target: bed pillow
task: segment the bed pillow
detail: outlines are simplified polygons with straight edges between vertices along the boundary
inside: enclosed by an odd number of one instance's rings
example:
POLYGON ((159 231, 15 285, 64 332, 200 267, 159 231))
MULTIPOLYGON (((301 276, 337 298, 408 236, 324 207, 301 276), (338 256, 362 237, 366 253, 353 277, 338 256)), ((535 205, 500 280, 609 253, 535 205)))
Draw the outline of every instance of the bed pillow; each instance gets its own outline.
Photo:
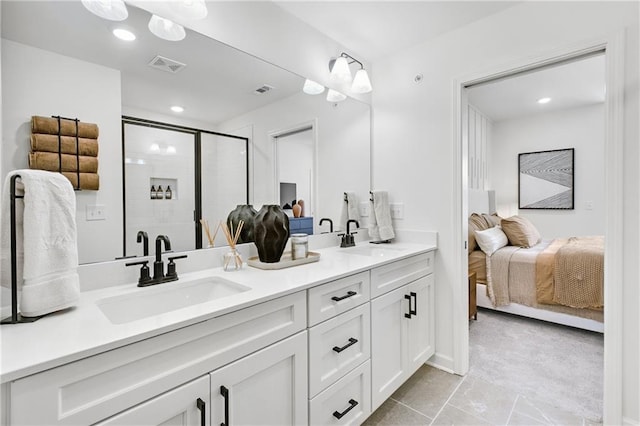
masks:
POLYGON ((489 225, 490 223, 490 227, 498 226, 501 224, 501 220, 502 218, 496 213, 491 214, 491 215, 483 213, 482 215, 485 220, 489 225))
POLYGON ((490 256, 497 250, 507 245, 509 241, 503 230, 498 226, 484 230, 480 231, 476 231, 475 236, 477 242, 481 249, 486 255, 490 256))
POLYGON ((490 227, 482 216, 476 213, 472 213, 469 218, 468 225, 468 252, 470 253, 478 248, 475 237, 475 232, 487 229, 490 227))
POLYGON ((538 231, 532 223, 527 219, 521 216, 517 216, 501 219, 501 226, 511 245, 526 248, 531 247, 539 243, 541 239, 538 231))

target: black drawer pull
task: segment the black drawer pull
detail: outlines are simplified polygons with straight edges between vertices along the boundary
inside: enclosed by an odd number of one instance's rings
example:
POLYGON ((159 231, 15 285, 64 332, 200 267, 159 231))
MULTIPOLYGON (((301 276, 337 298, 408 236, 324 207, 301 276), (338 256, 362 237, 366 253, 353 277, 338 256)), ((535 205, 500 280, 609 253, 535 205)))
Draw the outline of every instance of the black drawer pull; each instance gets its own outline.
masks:
POLYGON ((224 400, 224 422, 219 425, 221 426, 229 426, 229 392, 227 388, 223 386, 220 386, 220 394, 223 396, 224 400))
POLYGON ((346 295, 340 297, 336 296, 335 296, 331 298, 332 300, 337 302, 354 296, 358 293, 354 291, 348 291, 346 295))
POLYGON ((349 343, 342 347, 334 346, 332 350, 338 353, 339 353, 358 342, 358 340, 354 338, 349 338, 349 343))
POLYGON ((201 426, 206 426, 206 405, 204 401, 200 398, 197 398, 196 404, 198 409, 200 410, 200 422, 201 426))
POLYGON ((337 418, 338 419, 340 419, 356 406, 358 405, 358 402, 353 399, 350 399, 349 402, 350 406, 347 408, 342 412, 334 411, 333 416, 337 418))
POLYGON ((409 313, 404 314, 405 318, 409 318, 410 319, 413 315, 417 315, 417 293, 413 292, 410 292, 410 295, 405 295, 404 298, 409 301, 409 313), (412 307, 412 299, 413 301, 413 310, 412 307))
POLYGON ((409 313, 406 313, 404 314, 405 318, 409 318, 410 319, 413 312, 411 308, 411 296, 409 295, 404 295, 404 298, 409 301, 409 313))

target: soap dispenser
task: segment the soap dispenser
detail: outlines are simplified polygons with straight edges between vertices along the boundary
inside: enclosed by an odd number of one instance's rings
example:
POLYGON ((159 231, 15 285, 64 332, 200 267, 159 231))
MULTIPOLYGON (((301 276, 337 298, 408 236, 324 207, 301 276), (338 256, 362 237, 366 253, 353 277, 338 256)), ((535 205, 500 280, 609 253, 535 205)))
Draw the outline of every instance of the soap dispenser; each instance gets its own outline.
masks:
POLYGON ((157 189, 156 196, 157 199, 163 199, 164 197, 164 192, 160 184, 157 189))
POLYGON ((157 196, 156 190, 154 185, 152 185, 150 191, 150 199, 156 199, 156 194, 157 196))
POLYGON ((165 194, 165 199, 172 199, 172 191, 169 185, 168 184, 165 194))

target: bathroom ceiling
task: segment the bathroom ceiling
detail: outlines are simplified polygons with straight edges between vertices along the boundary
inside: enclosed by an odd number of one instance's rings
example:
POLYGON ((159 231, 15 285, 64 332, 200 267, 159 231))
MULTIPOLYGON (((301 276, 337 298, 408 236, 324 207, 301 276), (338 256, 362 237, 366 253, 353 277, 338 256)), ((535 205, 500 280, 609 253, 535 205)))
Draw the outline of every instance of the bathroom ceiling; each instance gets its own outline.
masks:
POLYGON ((518 1, 432 1, 428 0, 416 1, 344 1, 326 0, 322 1, 273 1, 280 7, 350 49, 353 55, 367 61, 373 61, 399 50, 412 46, 501 11, 520 2, 518 1))

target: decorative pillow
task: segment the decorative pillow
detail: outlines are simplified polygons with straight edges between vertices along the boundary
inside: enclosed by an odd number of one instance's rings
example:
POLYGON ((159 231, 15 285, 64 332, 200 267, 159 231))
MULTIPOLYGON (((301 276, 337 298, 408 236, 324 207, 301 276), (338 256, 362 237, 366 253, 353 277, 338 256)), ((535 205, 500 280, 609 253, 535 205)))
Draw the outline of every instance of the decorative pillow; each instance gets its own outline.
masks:
POLYGON ((476 231, 475 236, 477 242, 481 249, 485 254, 489 256, 493 254, 497 250, 505 246, 508 244, 508 238, 500 227, 493 227, 488 229, 480 231, 476 231))
POLYGON ((532 223, 527 219, 521 216, 517 216, 501 219, 501 226, 511 245, 526 248, 531 247, 539 243, 541 239, 538 231, 532 223))
POLYGON ((489 225, 490 223, 490 227, 499 226, 501 222, 502 218, 495 213, 491 214, 491 215, 483 213, 482 215, 485 220, 489 225))
POLYGON ((487 229, 490 227, 482 216, 476 213, 472 213, 469 218, 468 225, 468 252, 470 253, 476 249, 477 245, 475 237, 475 231, 479 231, 487 229))

